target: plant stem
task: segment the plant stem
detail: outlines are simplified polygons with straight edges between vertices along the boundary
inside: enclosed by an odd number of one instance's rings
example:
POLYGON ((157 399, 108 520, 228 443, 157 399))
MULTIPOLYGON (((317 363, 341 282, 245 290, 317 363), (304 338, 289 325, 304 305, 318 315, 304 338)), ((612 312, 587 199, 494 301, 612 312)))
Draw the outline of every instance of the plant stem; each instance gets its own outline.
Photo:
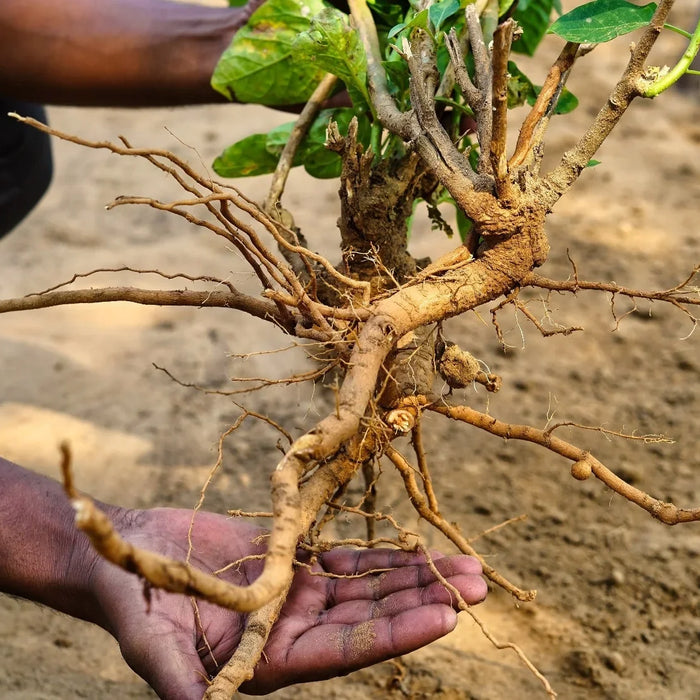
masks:
POLYGON ((664 28, 679 34, 687 39, 691 39, 692 34, 680 28, 670 24, 664 23, 664 28))
POLYGON ((370 137, 370 145, 374 154, 374 160, 375 164, 378 163, 381 158, 381 154, 382 148, 381 144, 382 128, 380 121, 376 120, 372 123, 370 137))
MULTIPOLYGON (((687 48, 683 55, 676 65, 664 75, 655 80, 644 92, 643 96, 652 98, 658 95, 667 89, 686 73, 697 74, 697 72, 689 70, 689 67, 700 50, 700 23, 699 21, 692 35, 687 35, 690 40, 687 48)), ((672 28, 667 25, 663 25, 667 28, 672 28)))

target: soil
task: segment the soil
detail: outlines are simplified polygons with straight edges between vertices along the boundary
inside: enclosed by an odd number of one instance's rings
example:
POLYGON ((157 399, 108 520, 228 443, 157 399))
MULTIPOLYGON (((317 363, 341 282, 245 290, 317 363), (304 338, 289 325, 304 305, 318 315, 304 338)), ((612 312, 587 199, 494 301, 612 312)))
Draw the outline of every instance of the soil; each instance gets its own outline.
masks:
MULTIPOLYGON (((522 513, 528 517, 483 537, 476 545, 494 567, 522 587, 539 590, 535 603, 516 605, 510 596, 495 588, 476 612, 498 639, 519 644, 563 698, 700 698, 700 523, 666 527, 595 480, 575 481, 564 459, 530 445, 507 442, 439 418, 426 424, 428 451, 443 512, 472 536, 522 513)), ((193 506, 214 459, 218 436, 240 412, 233 399, 200 394, 176 385, 153 365, 165 366, 182 380, 227 390, 235 376, 283 376, 308 366, 300 350, 242 356, 291 344, 264 323, 225 311, 116 305, 68 307, 6 315, 0 321, 0 455, 56 477, 60 439, 72 442, 78 485, 98 498, 128 506, 193 506)), ((584 327, 580 332, 543 338, 527 320, 506 309, 498 317, 509 347, 500 348, 487 309, 450 322, 447 334, 503 377, 503 389, 495 396, 471 388, 455 392, 465 402, 505 420, 539 426, 562 420, 640 435, 663 433, 674 443, 622 440, 599 432, 562 428, 560 435, 588 449, 623 478, 658 497, 687 507, 700 504, 700 455, 697 418, 700 408, 700 339, 688 315, 668 305, 615 301, 616 324, 609 295, 582 292, 575 296, 554 295, 546 308, 533 294, 529 309, 547 323, 584 327)), ((567 279, 574 259, 581 278, 616 282, 638 289, 664 289, 678 284, 697 263, 700 235, 700 104, 694 95, 673 90, 653 102, 636 103, 597 157, 602 163, 586 173, 548 220, 552 252, 542 274, 567 279)), ((178 197, 163 174, 140 162, 57 142, 55 183, 39 207, 0 246, 0 298, 42 290, 79 272, 125 265, 228 277, 244 287, 250 278, 223 242, 179 219, 138 206, 105 211, 104 205, 120 194, 178 197)), ((115 641, 101 630, 41 607, 0 596, 0 696, 8 700, 148 698, 154 694, 122 661, 115 641)), ((335 680, 279 691, 272 697, 480 699, 545 697, 541 685, 509 649, 497 651, 467 617, 452 635, 410 656, 335 680)), ((223 106, 145 111, 50 109, 54 126, 98 140, 124 134, 135 144, 170 148, 204 169, 226 143, 287 120, 288 116, 260 108, 223 106)), ((277 459, 276 434, 260 423, 247 422, 226 444, 224 470, 207 494, 208 510, 268 508, 268 476, 277 459)), ((585 58, 570 84, 582 103, 570 119, 557 119, 547 146, 551 155, 570 145, 598 108, 625 59, 625 37, 585 58)), ((285 200, 313 247, 332 256, 338 207, 335 182, 317 182, 298 172, 285 200)), ((320 387, 293 385, 233 398, 270 415, 297 434, 332 407, 332 393, 320 387)), ((385 464, 379 484, 381 506, 446 550, 450 550, 410 512, 397 475, 385 464)), ((421 218, 412 233, 411 246, 417 258, 455 245, 421 218)), ((157 277, 104 273, 83 284, 136 283, 154 288, 164 284, 157 277)), ((266 178, 237 183, 255 199, 264 198, 266 178)), ((542 81, 544 62, 524 62, 535 81, 542 81)), ((358 532, 357 522, 339 522, 339 532, 358 532)), ((678 45, 673 43, 659 62, 675 60, 678 45)), ((546 51, 553 57, 560 42, 549 38, 546 51)), ((357 499, 362 487, 357 484, 347 497, 357 499)))

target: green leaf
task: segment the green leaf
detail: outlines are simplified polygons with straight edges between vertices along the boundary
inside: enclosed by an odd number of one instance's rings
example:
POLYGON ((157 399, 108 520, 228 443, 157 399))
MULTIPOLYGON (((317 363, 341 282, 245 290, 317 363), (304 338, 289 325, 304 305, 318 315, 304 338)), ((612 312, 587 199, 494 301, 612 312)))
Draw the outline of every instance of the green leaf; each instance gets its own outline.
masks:
POLYGON ((280 155, 273 155, 267 149, 267 134, 254 134, 237 142, 225 150, 213 163, 213 168, 218 175, 228 178, 245 177, 266 174, 274 172, 280 155))
POLYGON ((295 60, 292 54, 292 45, 299 34, 309 29, 311 25, 311 17, 321 12, 324 6, 322 0, 268 0, 253 13, 247 24, 235 34, 231 44, 219 61, 212 77, 212 87, 228 97, 243 102, 252 102, 268 105, 285 105, 301 103, 307 100, 322 77, 325 71, 312 64, 295 60))
POLYGON ((589 160, 585 167, 591 168, 596 166, 600 164, 602 162, 594 159, 590 159, 592 160, 589 160))
POLYGON ((247 4, 248 0, 228 0, 228 5, 231 7, 239 7, 243 6, 247 4))
POLYGON ((395 25, 388 33, 388 39, 391 39, 399 34, 406 29, 412 29, 419 28, 428 31, 430 22, 428 9, 425 9, 415 14, 409 21, 395 25))
MULTIPOLYGON (((268 153, 274 155, 278 160, 289 138, 295 122, 287 122, 274 128, 266 134, 265 148, 268 153)), ((301 164, 300 156, 301 148, 301 143, 295 155, 293 166, 301 164)))
POLYGON ((532 56, 540 43, 550 24, 552 14, 555 4, 555 0, 530 0, 526 3, 520 2, 516 11, 513 16, 523 31, 522 35, 513 45, 514 52, 532 56))
POLYGON ((408 97, 410 75, 407 62, 400 58, 396 60, 383 61, 382 65, 387 75, 390 92, 400 99, 408 97))
POLYGON ((371 126, 369 119, 365 114, 357 115, 352 108, 335 108, 337 109, 322 110, 312 125, 306 138, 300 146, 300 154, 305 170, 311 175, 317 178, 332 178, 341 176, 342 160, 339 154, 328 150, 325 146, 327 126, 331 120, 335 121, 341 134, 346 136, 351 120, 355 115, 358 119, 358 141, 367 147, 369 143, 371 126))
POLYGON ((648 25, 652 18, 656 9, 656 4, 652 3, 642 6, 638 6, 624 0, 596 0, 576 8, 559 18, 549 29, 548 33, 553 33, 568 41, 579 43, 599 43, 608 41, 627 33, 648 25))
POLYGON ((522 72, 514 62, 508 61, 508 68, 509 77, 507 89, 507 105, 509 109, 522 105, 531 100, 533 104, 537 94, 534 86, 530 79, 522 72))
POLYGON ((578 98, 565 87, 562 91, 560 95, 555 108, 553 114, 558 115, 568 114, 578 107, 579 103, 578 98))
POLYGON ((438 0, 440 1, 429 6, 428 11, 429 20, 433 27, 436 33, 440 31, 443 23, 458 13, 461 8, 460 0, 438 0))
POLYGON ((402 22, 393 26, 388 33, 387 38, 390 39, 394 38, 396 36, 407 27, 407 22, 402 22))
MULTIPOLYGON (((513 4, 514 0, 499 0, 499 9, 498 14, 499 18, 506 14, 513 4)), ((519 3, 519 7, 520 5, 523 3, 519 3)))
MULTIPOLYGON (((268 174, 274 172, 282 151, 290 135, 295 122, 289 122, 276 127, 266 134, 256 134, 245 138, 226 149, 214 162, 213 167, 216 173, 223 177, 232 178, 268 174)), ((310 174, 318 178, 331 178, 340 176, 342 163, 340 155, 325 148, 327 126, 332 119, 337 123, 341 134, 346 135, 350 122, 355 114, 352 108, 335 108, 321 111, 312 124, 306 136, 299 145, 292 166, 303 165, 310 174)), ((358 141, 364 145, 368 145, 370 136, 370 120, 361 114, 358 118, 358 141)))
POLYGON ((462 242, 465 244, 473 227, 473 221, 465 215, 455 202, 456 216, 456 221, 459 235, 462 242))
MULTIPOLYGON (((569 113, 578 107, 579 102, 578 98, 565 87, 564 87, 560 94, 555 108, 552 114, 561 115, 569 113)), ((534 105, 537 97, 541 90, 541 86, 533 86, 534 90, 534 95, 528 96, 527 101, 530 106, 534 105)))
POLYGON ((374 17, 380 36, 383 31, 387 31, 403 20, 407 12, 410 8, 410 3, 406 0, 402 2, 396 2, 393 0, 366 0, 374 17))
POLYGON ((367 65, 366 56, 357 31, 349 25, 347 15, 334 8, 326 8, 317 16, 312 19, 310 29, 300 34, 293 43, 292 49, 294 57, 338 76, 345 84, 355 107, 359 109, 369 109, 370 101, 366 85, 367 75, 367 65))

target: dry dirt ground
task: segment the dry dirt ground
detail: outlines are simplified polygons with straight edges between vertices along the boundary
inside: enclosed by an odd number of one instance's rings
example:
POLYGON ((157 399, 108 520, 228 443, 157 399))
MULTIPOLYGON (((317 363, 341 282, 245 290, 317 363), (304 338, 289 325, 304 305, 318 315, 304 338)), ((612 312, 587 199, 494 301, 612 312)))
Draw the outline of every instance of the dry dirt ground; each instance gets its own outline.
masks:
MULTIPOLYGON (((481 539, 478 546, 491 564, 517 583, 539 590, 536 602, 518 607, 508 595, 495 589, 477 612, 499 640, 519 643, 563 698, 700 698, 700 523, 665 527, 594 480, 576 482, 564 461, 540 449, 498 439, 436 419, 428 424, 429 453, 443 512, 473 535, 520 513, 528 518, 481 539)), ((0 317, 0 454, 55 477, 59 439, 72 441, 78 485, 99 498, 129 506, 192 506, 213 460, 217 437, 240 412, 231 399, 201 395, 175 385, 152 364, 165 366, 184 380, 228 389, 230 376, 281 376, 306 365, 301 353, 231 357, 289 344, 263 324, 225 311, 151 308, 116 304, 43 310, 0 317)), ((615 328, 608 296, 582 292, 575 298, 551 298, 552 320, 584 331, 545 339, 509 310, 499 317, 510 347, 500 349, 486 310, 451 322, 449 332, 505 379, 499 395, 465 389, 463 400, 504 419, 542 426, 551 418, 640 434, 665 433, 676 442, 645 445, 572 429, 567 438, 589 449, 623 477, 660 498, 688 506, 700 504, 700 454, 698 438, 700 339, 687 316, 670 306, 641 304, 615 328)), ((548 221, 553 253, 543 272, 564 279, 570 274, 567 250, 584 278, 616 281, 637 288, 670 288, 697 263, 700 238, 700 110, 698 101, 676 92, 634 107, 600 154, 601 165, 587 173, 548 221)), ((145 164, 57 142, 55 182, 41 206, 0 246, 0 297, 34 292, 93 268, 125 265, 228 277, 245 284, 240 264, 224 244, 178 220, 138 206, 105 212, 104 205, 118 194, 176 195, 163 175, 145 164)), ((99 629, 28 603, 0 596, 0 697, 10 700, 73 698, 148 698, 154 695, 124 664, 113 640, 99 629)), ((538 683, 510 651, 496 651, 467 618, 451 636, 405 659, 405 677, 397 683, 395 666, 387 664, 332 681, 281 691, 273 697, 489 699, 545 697, 538 683)), ((127 133, 134 143, 173 149, 205 168, 224 143, 287 118, 258 108, 221 106, 192 109, 144 111, 51 109, 53 125, 97 140, 127 133)), ((267 508, 267 477, 276 460, 275 434, 252 422, 227 442, 224 469, 207 499, 208 509, 267 508)), ((573 118, 554 125, 549 151, 565 148, 595 111, 625 58, 625 38, 588 56, 571 87, 583 100, 573 118)), ((286 198, 314 248, 331 253, 337 209, 334 183, 312 181, 301 174, 286 198)), ((275 388, 243 400, 297 432, 323 414, 330 402, 322 387, 275 388)), ((383 507, 416 529, 421 527, 407 507, 397 477, 386 465, 379 484, 383 507)), ((412 236, 413 249, 423 255, 452 245, 421 221, 412 236)), ((262 198, 267 181, 259 178, 242 184, 253 197, 262 198)), ((125 277, 106 272, 91 284, 113 283, 125 277)), ((545 309, 534 300, 530 308, 540 317, 545 309)), ((136 282, 154 286, 161 283, 151 276, 136 282)), ((541 64, 534 64, 533 77, 542 79, 541 64)), ((619 300, 618 314, 631 308, 619 300)))

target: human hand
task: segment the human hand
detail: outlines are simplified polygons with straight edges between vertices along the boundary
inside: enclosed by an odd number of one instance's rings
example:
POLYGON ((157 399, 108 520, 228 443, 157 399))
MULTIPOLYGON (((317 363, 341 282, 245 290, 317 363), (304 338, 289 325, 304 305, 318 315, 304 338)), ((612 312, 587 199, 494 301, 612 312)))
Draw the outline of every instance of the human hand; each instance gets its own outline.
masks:
MULTIPOLYGON (((240 688, 246 693, 264 694, 291 683, 327 679, 412 651, 450 632, 457 622, 450 594, 435 578, 421 555, 386 549, 360 550, 341 549, 322 554, 311 571, 299 567, 278 621, 273 628, 253 679, 240 688), (379 570, 362 577, 342 578, 314 575, 322 572, 349 576, 379 570)), ((118 639, 124 659, 161 697, 176 700, 200 699, 212 678, 235 650, 244 629, 245 616, 199 600, 196 613, 191 599, 157 590, 145 591, 142 581, 100 559, 92 571, 91 586, 104 615, 103 625, 118 639)), ((249 555, 264 553, 264 531, 244 521, 201 512, 194 518, 192 564, 209 572, 249 555)), ((192 511, 165 509, 123 512, 115 522, 122 535, 134 545, 184 560, 192 511)), ((470 604, 484 599, 487 590, 478 561, 466 556, 446 557, 435 555, 435 565, 470 604)), ((252 582, 262 570, 261 559, 251 559, 223 573, 221 577, 240 585, 252 582)))

